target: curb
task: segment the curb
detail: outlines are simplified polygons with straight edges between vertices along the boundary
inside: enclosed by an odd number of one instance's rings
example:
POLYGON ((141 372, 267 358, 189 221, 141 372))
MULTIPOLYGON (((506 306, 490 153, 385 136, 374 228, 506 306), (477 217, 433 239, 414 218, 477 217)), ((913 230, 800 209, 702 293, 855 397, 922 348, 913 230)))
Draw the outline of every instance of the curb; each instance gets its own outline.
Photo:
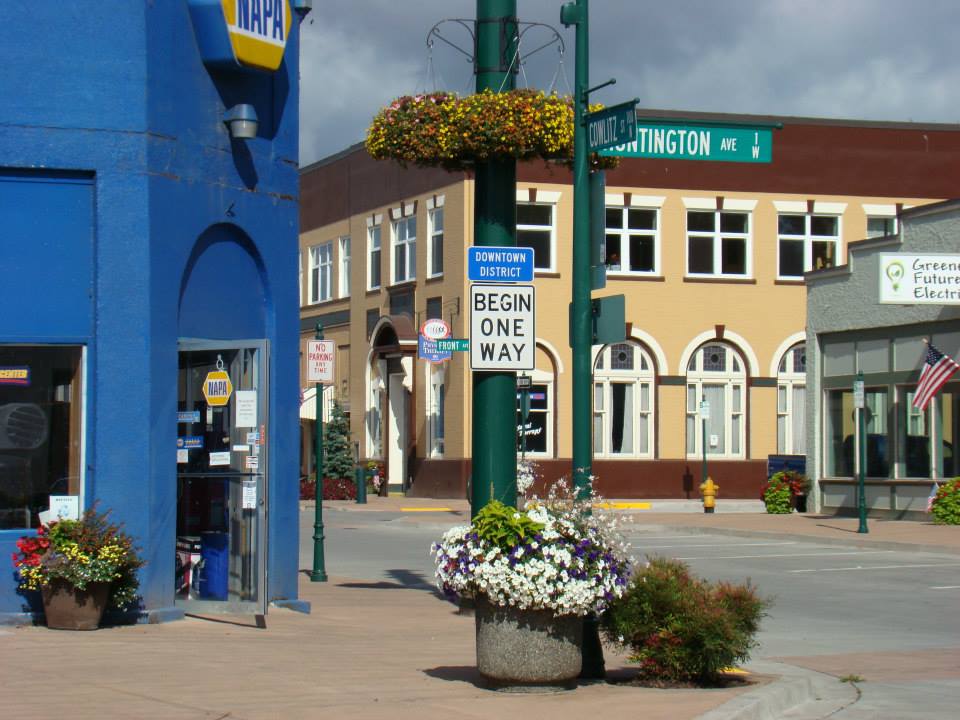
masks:
POLYGON ((708 535, 713 534, 740 537, 757 537, 767 539, 785 539, 822 545, 845 547, 865 547, 912 552, 924 552, 956 556, 960 555, 956 549, 948 546, 855 538, 848 539, 826 537, 810 534, 712 527, 651 523, 634 522, 626 524, 628 529, 651 528, 668 528, 694 534, 708 535))
POLYGON ((756 661, 746 665, 750 672, 777 676, 773 681, 757 689, 741 694, 720 706, 700 716, 698 720, 779 720, 786 717, 801 720, 808 718, 825 718, 857 701, 857 690, 848 683, 841 683, 836 677, 790 665, 765 661, 756 661))

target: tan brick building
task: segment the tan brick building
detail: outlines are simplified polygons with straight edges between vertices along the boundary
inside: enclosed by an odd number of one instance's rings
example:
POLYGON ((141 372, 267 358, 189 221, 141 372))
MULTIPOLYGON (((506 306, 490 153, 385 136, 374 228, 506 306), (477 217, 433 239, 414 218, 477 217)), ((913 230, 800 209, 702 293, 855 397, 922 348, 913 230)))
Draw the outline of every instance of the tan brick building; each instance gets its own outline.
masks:
MULTIPOLYGON (((705 443, 710 473, 726 497, 756 497, 771 454, 804 456, 805 316, 804 271, 845 263, 848 242, 895 231, 900 210, 957 195, 960 166, 960 126, 732 116, 730 121, 784 123, 774 137, 772 164, 749 164, 627 158, 606 177, 607 287, 593 295, 625 294, 628 342, 594 349, 594 471, 603 494, 620 497, 696 497, 705 443), (705 431, 697 409, 703 399, 711 405, 705 431)), ((443 317, 456 337, 468 337, 466 251, 473 241, 474 182, 470 174, 408 168, 369 159, 361 145, 302 169, 300 250, 302 343, 313 337, 317 322, 338 345, 336 385, 325 394, 347 406, 360 458, 383 461, 392 487, 418 495, 464 496, 470 472, 471 373, 465 352, 435 365, 417 358, 417 330, 427 318, 443 317)), ((535 248, 537 350, 527 434, 528 451, 549 478, 570 473, 571 440, 568 330, 573 196, 570 173, 562 167, 535 161, 518 166, 517 209, 518 243, 535 248)), ((313 404, 308 399, 302 414, 309 424, 313 404)), ((311 437, 304 437, 306 467, 311 437)))

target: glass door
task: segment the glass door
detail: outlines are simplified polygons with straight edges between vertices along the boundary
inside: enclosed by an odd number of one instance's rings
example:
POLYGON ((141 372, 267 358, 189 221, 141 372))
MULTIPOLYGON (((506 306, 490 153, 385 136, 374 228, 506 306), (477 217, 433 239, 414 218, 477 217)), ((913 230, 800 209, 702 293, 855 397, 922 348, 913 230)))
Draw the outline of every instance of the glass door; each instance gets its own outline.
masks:
POLYGON ((187 612, 266 614, 266 433, 267 429, 266 342, 260 341, 229 342, 180 341, 177 420, 177 516, 175 602, 187 612))

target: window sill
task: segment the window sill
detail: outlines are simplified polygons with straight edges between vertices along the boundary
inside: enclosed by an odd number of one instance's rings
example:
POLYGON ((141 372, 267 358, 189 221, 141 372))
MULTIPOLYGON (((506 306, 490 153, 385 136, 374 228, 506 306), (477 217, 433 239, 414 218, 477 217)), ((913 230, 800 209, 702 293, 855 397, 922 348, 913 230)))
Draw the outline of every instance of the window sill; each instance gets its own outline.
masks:
POLYGON ((407 280, 399 281, 394 283, 388 287, 388 291, 401 291, 409 289, 414 289, 416 286, 416 278, 406 279, 407 280))
POLYGON ((382 287, 377 287, 375 288, 367 289, 365 295, 368 297, 374 295, 378 295, 381 293, 382 287))
POLYGON ((563 275, 559 272, 547 270, 535 270, 534 274, 535 278, 537 277, 552 278, 559 278, 563 275))
POLYGON ((435 283, 444 279, 443 273, 429 276, 424 280, 428 284, 435 283))
POLYGON ((794 279, 790 278, 776 278, 774 282, 775 285, 794 286, 801 286, 805 284, 805 281, 801 278, 794 279))
POLYGON ((635 273, 612 272, 608 271, 606 277, 608 281, 635 281, 658 282, 664 282, 666 278, 662 275, 635 273))
POLYGON ((732 284, 757 285, 756 278, 727 276, 684 276, 683 282, 690 283, 713 283, 732 284))

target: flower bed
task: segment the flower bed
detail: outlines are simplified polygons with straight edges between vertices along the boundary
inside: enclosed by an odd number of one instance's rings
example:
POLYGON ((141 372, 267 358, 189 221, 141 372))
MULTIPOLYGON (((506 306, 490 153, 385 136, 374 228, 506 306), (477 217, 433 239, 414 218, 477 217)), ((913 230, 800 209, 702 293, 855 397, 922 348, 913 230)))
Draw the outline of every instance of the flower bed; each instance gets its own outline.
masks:
POLYGON ((771 514, 788 514, 792 512, 796 503, 796 499, 807 494, 809 487, 809 480, 803 475, 794 471, 785 470, 775 473, 762 487, 760 495, 765 504, 767 512, 771 514))
MULTIPOLYGON (((356 488, 354 482, 349 479, 339 479, 323 478, 323 500, 356 500, 356 488)), ((300 500, 315 500, 316 483, 314 479, 309 477, 301 478, 300 485, 300 500)))
MULTIPOLYGON (((400 97, 378 112, 368 130, 365 145, 368 152, 374 159, 393 159, 401 164, 462 170, 478 162, 506 158, 525 160, 536 158, 570 160, 573 156, 573 106, 570 98, 528 89, 522 89, 502 93, 484 92, 462 97, 444 92, 400 97)), ((617 159, 594 155, 591 162, 598 167, 616 167, 617 159)))
POLYGON ((931 504, 931 511, 935 523, 940 524, 960 525, 960 477, 943 483, 939 486, 931 504))

